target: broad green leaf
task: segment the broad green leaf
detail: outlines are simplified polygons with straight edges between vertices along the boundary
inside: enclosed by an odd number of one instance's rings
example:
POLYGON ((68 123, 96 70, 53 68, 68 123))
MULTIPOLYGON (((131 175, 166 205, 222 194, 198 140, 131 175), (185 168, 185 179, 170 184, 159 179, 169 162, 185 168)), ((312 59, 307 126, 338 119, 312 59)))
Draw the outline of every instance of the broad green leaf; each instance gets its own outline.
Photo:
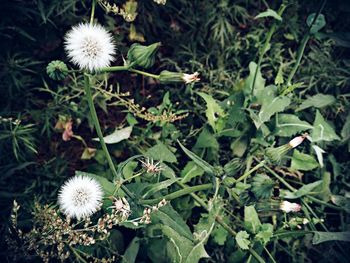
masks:
POLYGON ((131 242, 127 248, 122 258, 122 263, 134 263, 136 259, 139 250, 140 244, 140 239, 137 237, 135 237, 131 242))
POLYGON ((249 234, 245 231, 239 231, 236 236, 235 239, 238 245, 241 249, 245 250, 249 249, 250 242, 249 238, 249 234))
POLYGON ((266 245, 270 240, 273 235, 273 225, 268 223, 263 223, 265 224, 262 224, 257 234, 256 233, 256 238, 261 241, 263 245, 266 245))
POLYGON ((175 155, 171 152, 167 146, 160 142, 158 142, 155 146, 151 147, 145 154, 146 157, 149 157, 153 159, 154 160, 158 160, 166 162, 173 163, 177 162, 177 159, 175 155))
POLYGON ((256 16, 255 19, 267 17, 272 17, 279 21, 282 21, 282 18, 278 13, 271 9, 267 9, 267 11, 261 13, 256 16))
POLYGON ((211 95, 206 94, 202 92, 198 92, 196 93, 200 96, 205 100, 207 109, 206 110, 206 116, 210 125, 216 133, 218 130, 217 123, 220 117, 224 117, 225 115, 224 111, 221 107, 211 95))
POLYGON ((314 235, 312 242, 314 245, 322 243, 328 241, 341 241, 350 242, 350 232, 326 232, 316 231, 315 230, 314 235))
MULTIPOLYGON (((130 137, 132 130, 132 126, 130 126, 125 128, 119 129, 115 129, 115 130, 112 134, 108 135, 103 138, 106 144, 114 144, 126 139, 127 139, 130 137)), ((97 138, 95 138, 92 140, 99 141, 99 139, 97 138)))
MULTIPOLYGON (((249 63, 249 69, 250 73, 248 77, 245 82, 245 85, 244 90, 246 94, 249 94, 251 92, 254 80, 255 73, 257 69, 257 64, 253 61, 249 63)), ((256 75, 255 85, 254 94, 255 95, 259 90, 263 90, 265 86, 265 81, 266 81, 262 76, 260 69, 259 69, 256 75)))
POLYGON ((318 188, 317 186, 316 191, 320 192, 318 194, 318 195, 323 201, 328 202, 331 198, 332 194, 330 189, 331 179, 331 174, 328 172, 323 172, 322 177, 322 183, 318 188))
POLYGON ((260 124, 258 128, 262 125, 261 124, 267 121, 269 121, 272 116, 276 113, 284 111, 284 110, 290 103, 291 102, 289 98, 284 96, 280 96, 275 98, 269 103, 267 103, 263 104, 261 109, 258 115, 260 124))
POLYGON ((188 156, 200 167, 207 173, 213 175, 215 174, 215 170, 214 167, 209 164, 205 161, 189 150, 185 147, 178 141, 178 142, 180 146, 187 156, 188 156))
POLYGON ((194 148, 210 148, 219 149, 219 145, 216 139, 213 134, 209 131, 209 129, 205 127, 199 135, 198 137, 195 145, 194 148))
POLYGON ((245 206, 244 209, 244 223, 246 230, 250 232, 255 234, 257 233, 259 228, 261 225, 258 215, 254 207, 255 206, 245 206))
POLYGON ((153 195, 153 194, 158 192, 163 189, 165 189, 167 188, 180 179, 181 178, 175 178, 171 179, 165 180, 164 181, 154 184, 151 186, 143 190, 146 192, 142 195, 142 199, 144 199, 148 198, 153 195))
POLYGON ((317 33, 320 30, 326 25, 326 21, 324 16, 323 14, 319 14, 315 21, 314 21, 316 14, 317 13, 313 13, 309 15, 306 21, 307 24, 310 28, 310 33, 313 34, 317 33))
POLYGON ((162 222, 163 224, 168 226, 184 238, 192 242, 193 238, 193 237, 191 232, 189 228, 182 218, 170 205, 165 205, 167 206, 162 207, 152 214, 152 222, 156 223, 158 222, 162 222))
POLYGON ((311 137, 313 141, 313 142, 324 141, 329 141, 338 140, 340 139, 338 135, 336 134, 334 130, 325 120, 318 110, 317 109, 315 120, 313 126, 314 128, 311 133, 311 137))
POLYGON ((222 226, 217 224, 213 231, 212 230, 213 241, 220 246, 221 246, 225 245, 227 238, 229 235, 229 234, 222 226))
POLYGON ((308 122, 300 120, 296 115, 290 114, 279 114, 277 115, 276 116, 276 129, 275 131, 278 136, 286 137, 290 137, 294 135, 303 131, 308 130, 313 128, 313 126, 308 123, 308 122))
POLYGON ((299 189, 297 191, 293 192, 286 191, 285 195, 284 197, 288 199, 295 199, 299 198, 308 194, 312 191, 317 187, 323 183, 322 180, 320 180, 303 186, 299 189))
POLYGON ((204 170, 200 167, 193 161, 189 161, 191 162, 188 162, 182 171, 181 170, 182 183, 186 183, 190 181, 193 178, 198 176, 202 176, 204 174, 204 170))
POLYGON ((310 107, 322 108, 326 106, 334 104, 336 101, 335 97, 331 95, 317 94, 313 96, 308 98, 302 102, 302 103, 296 111, 300 111, 310 107))
POLYGON ((122 170, 123 178, 128 179, 134 175, 134 171, 138 165, 138 162, 134 161, 131 161, 126 164, 125 165, 122 170))
POLYGON ((312 170, 318 167, 319 165, 317 161, 310 155, 299 152, 297 149, 294 149, 294 150, 291 163, 291 168, 292 170, 296 170, 307 171, 312 170))

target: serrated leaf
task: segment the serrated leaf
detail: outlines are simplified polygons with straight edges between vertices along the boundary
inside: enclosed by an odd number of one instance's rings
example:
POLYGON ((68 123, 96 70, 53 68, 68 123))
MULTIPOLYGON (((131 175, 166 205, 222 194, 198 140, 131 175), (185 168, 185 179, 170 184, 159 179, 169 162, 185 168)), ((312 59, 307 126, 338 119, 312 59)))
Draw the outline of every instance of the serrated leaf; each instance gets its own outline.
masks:
POLYGON ((314 21, 316 14, 317 13, 313 13, 309 15, 306 21, 307 24, 310 28, 310 33, 313 34, 317 33, 320 30, 326 25, 326 21, 324 16, 323 14, 319 14, 315 21, 314 21))
POLYGON ((273 234, 273 225, 268 223, 263 223, 260 228, 258 233, 256 234, 256 238, 259 240, 265 245, 269 242, 273 234))
POLYGON ((318 167, 319 165, 317 161, 310 155, 299 152, 296 148, 293 153, 291 164, 291 169, 294 170, 309 171, 314 169, 318 167))
POLYGON ((327 141, 340 140, 339 136, 335 133, 334 129, 327 123, 319 111, 317 109, 315 120, 313 126, 314 127, 310 135, 313 141, 314 142, 323 141, 327 141))
MULTIPOLYGON (((103 138, 106 144, 113 144, 117 143, 121 141, 129 138, 131 134, 132 130, 132 126, 130 126, 125 128, 119 129, 115 129, 115 130, 112 134, 108 135, 103 138)), ((93 140, 98 141, 99 141, 99 138, 93 138, 93 140)))
POLYGON ((286 191, 285 195, 284 197, 288 199, 296 199, 308 194, 312 191, 317 187, 322 184, 322 180, 321 180, 308 184, 307 184, 303 186, 299 189, 297 191, 293 192, 286 191))
POLYGON ((296 111, 300 111, 310 107, 322 108, 335 103, 336 101, 335 97, 331 95, 317 94, 313 96, 308 98, 302 102, 302 103, 296 111))
POLYGON ((245 250, 249 249, 250 242, 249 238, 249 234, 245 231, 239 231, 236 236, 235 239, 238 245, 241 249, 245 250))
POLYGON ((257 233, 259 228, 261 225, 258 215, 254 207, 255 206, 245 206, 244 209, 244 223, 246 230, 250 232, 255 234, 257 233))
POLYGON ((197 94, 203 98, 205 100, 207 109, 206 110, 206 116, 208 120, 208 122, 215 132, 219 131, 218 130, 217 123, 219 119, 219 117, 224 117, 225 115, 224 111, 221 107, 211 95, 206 94, 202 92, 197 92, 197 94))
POLYGON ((255 19, 267 17, 272 17, 279 21, 282 21, 282 17, 275 11, 271 9, 267 9, 267 11, 261 13, 256 16, 255 19))
POLYGON ((177 159, 175 155, 171 152, 167 146, 160 142, 158 142, 155 146, 151 147, 145 154, 145 156, 154 159, 152 160, 157 160, 166 162, 173 163, 177 162, 177 159))
POLYGON ((186 183, 190 181, 191 179, 204 174, 204 170, 195 163, 196 162, 191 161, 190 162, 189 161, 181 172, 182 181, 182 183, 186 183))
POLYGON ((312 129, 313 127, 312 125, 305 121, 300 120, 296 115, 290 114, 279 114, 277 115, 276 116, 276 134, 279 136, 286 137, 290 137, 296 134, 306 130, 312 129))
POLYGON ((350 232, 328 232, 314 231, 314 236, 312 242, 314 245, 322 243, 328 241, 341 241, 350 242, 350 232))

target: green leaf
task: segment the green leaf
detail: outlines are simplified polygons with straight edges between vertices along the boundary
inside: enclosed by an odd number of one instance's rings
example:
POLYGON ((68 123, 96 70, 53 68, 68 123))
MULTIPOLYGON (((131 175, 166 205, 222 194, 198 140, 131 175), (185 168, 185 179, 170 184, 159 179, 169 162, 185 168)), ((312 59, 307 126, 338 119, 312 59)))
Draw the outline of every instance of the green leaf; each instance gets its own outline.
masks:
POLYGON ((294 149, 294 150, 291 163, 291 169, 294 170, 309 171, 319 167, 319 165, 317 161, 310 155, 299 152, 297 149, 294 149))
POLYGON ((221 107, 212 96, 209 95, 201 92, 197 92, 197 94, 203 98, 205 100, 207 109, 206 110, 206 116, 210 125, 216 133, 218 130, 218 128, 217 123, 220 117, 224 117, 225 115, 224 111, 221 107))
POLYGON ((138 165, 138 162, 134 161, 131 161, 126 164, 125 165, 122 170, 123 178, 128 179, 134 175, 134 171, 138 165))
POLYGON ((332 195, 331 197, 331 201, 336 205, 340 207, 344 208, 347 213, 350 213, 350 198, 345 197, 340 195, 332 195))
POLYGON ((189 161, 181 172, 182 181, 181 182, 185 184, 185 183, 189 182, 192 178, 199 176, 201 176, 204 174, 204 170, 195 163, 196 162, 191 161, 190 162, 189 161))
POLYGON ((254 207, 255 206, 245 206, 244 209, 244 223, 246 230, 250 232, 255 234, 257 233, 259 228, 261 225, 258 215, 254 207))
POLYGON ((168 188, 170 186, 177 181, 181 179, 179 178, 174 178, 166 180, 152 185, 143 190, 146 192, 142 195, 142 199, 144 199, 148 198, 154 194, 155 193, 159 192, 160 190, 168 188))
POLYGON ((322 180, 319 180, 309 184, 307 184, 303 186, 299 189, 297 191, 293 192, 286 191, 284 197, 288 199, 296 199, 308 194, 312 191, 317 187, 323 183, 322 180))
POLYGON ((148 150, 145 154, 146 157, 149 157, 153 159, 154 160, 158 160, 166 162, 173 163, 177 162, 177 159, 175 155, 171 152, 167 146, 160 142, 157 143, 157 144, 148 150))
POLYGON ((315 230, 314 235, 312 242, 314 245, 322 243, 328 241, 341 241, 350 242, 350 232, 326 232, 316 231, 315 230))
POLYGON ((135 261, 139 250, 140 244, 139 240, 141 240, 137 237, 135 237, 131 242, 125 252, 122 258, 122 263, 134 263, 135 261))
POLYGON ((189 150, 185 147, 178 141, 178 142, 180 146, 187 156, 188 156, 200 167, 207 173, 213 175, 215 174, 215 170, 213 166, 212 166, 208 163, 189 150))
POLYGON ((273 225, 268 223, 263 223, 260 228, 258 234, 257 232, 256 238, 261 241, 263 245, 266 245, 270 240, 273 234, 273 225))
POLYGON ((219 145, 214 135, 210 132, 208 128, 205 127, 199 135, 198 137, 195 145, 194 148, 208 148, 219 149, 219 145))
POLYGON ((282 21, 282 18, 278 13, 271 9, 267 9, 267 11, 261 13, 256 16, 255 19, 267 17, 272 17, 279 21, 282 21))
POLYGON ((309 15, 306 21, 307 24, 310 28, 310 33, 313 34, 317 33, 320 30, 326 25, 326 21, 324 16, 323 14, 319 14, 315 21, 314 21, 316 14, 317 13, 313 13, 309 15))
POLYGON ((271 102, 263 104, 261 109, 258 115, 259 121, 259 125, 256 127, 258 128, 260 127, 262 123, 269 121, 272 116, 277 113, 280 112, 284 111, 285 108, 290 105, 291 100, 287 97, 283 96, 279 96, 279 97, 274 98, 271 102))
POLYGON ((241 249, 245 250, 249 249, 250 242, 249 238, 249 234, 245 231, 239 231, 236 236, 235 239, 238 245, 241 249))
POLYGON ((330 189, 331 179, 331 174, 328 172, 323 172, 322 177, 322 184, 315 190, 319 192, 318 195, 323 201, 328 202, 331 198, 332 194, 330 189))
POLYGON ((310 107, 322 108, 335 103, 336 101, 335 97, 331 95, 317 94, 303 101, 303 102, 296 111, 300 111, 310 107))
POLYGON ((340 140, 339 136, 335 133, 334 129, 328 124, 318 110, 317 109, 315 120, 313 125, 314 129, 312 130, 311 137, 314 142, 323 141, 327 141, 340 140))
POLYGON ((276 135, 284 137, 290 137, 294 135, 303 131, 308 130, 313 128, 313 126, 308 123, 308 122, 300 120, 296 115, 290 114, 279 114, 277 115, 276 116, 276 135))
MULTIPOLYGON (((106 144, 114 144, 126 139, 127 139, 130 137, 132 130, 132 126, 130 126, 125 128, 119 129, 115 129, 115 130, 112 134, 108 135, 103 138, 106 144)), ((92 140, 99 141, 99 139, 97 138, 95 138, 92 140)))
MULTIPOLYGON (((249 94, 251 92, 254 80, 255 73, 257 68, 257 64, 253 61, 249 63, 249 70, 250 72, 248 77, 245 82, 245 85, 244 90, 246 94, 249 94)), ((265 81, 266 81, 262 76, 260 69, 259 69, 256 76, 255 84, 254 95, 260 90, 263 90, 265 86, 265 81)))
POLYGON ((186 240, 192 241, 193 237, 191 232, 189 228, 182 218, 170 205, 166 205, 157 210, 156 212, 152 213, 152 222, 157 223, 157 222, 161 222, 165 225, 167 225, 184 238, 188 239, 186 240))

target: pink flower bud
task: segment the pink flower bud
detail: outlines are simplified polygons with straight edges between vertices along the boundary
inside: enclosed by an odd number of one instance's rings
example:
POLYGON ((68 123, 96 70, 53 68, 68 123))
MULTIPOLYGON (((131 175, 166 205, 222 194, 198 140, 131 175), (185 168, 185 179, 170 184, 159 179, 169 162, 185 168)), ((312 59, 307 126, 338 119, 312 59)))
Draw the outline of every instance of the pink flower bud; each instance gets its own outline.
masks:
POLYGON ((297 147, 299 145, 304 141, 305 137, 306 136, 300 136, 296 137, 289 142, 289 145, 293 148, 297 147))
POLYGON ((196 72, 192 74, 183 74, 183 79, 186 84, 189 84, 190 83, 199 81, 201 79, 197 76, 199 76, 199 74, 200 73, 196 72))

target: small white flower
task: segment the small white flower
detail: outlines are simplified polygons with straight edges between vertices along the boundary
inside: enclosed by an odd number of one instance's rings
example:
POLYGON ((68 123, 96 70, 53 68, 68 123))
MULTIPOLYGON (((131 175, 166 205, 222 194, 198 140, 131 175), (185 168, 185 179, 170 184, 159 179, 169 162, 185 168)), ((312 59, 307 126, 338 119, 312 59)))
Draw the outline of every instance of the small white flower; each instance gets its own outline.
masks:
POLYGON ((296 203, 292 203, 287 201, 283 201, 280 205, 280 209, 286 213, 293 212, 299 212, 301 209, 301 205, 296 203))
POLYGON ((100 25, 96 24, 92 25, 88 24, 80 24, 75 26, 66 34, 65 39, 65 49, 68 54, 68 56, 73 63, 79 66, 80 69, 87 69, 91 71, 95 71, 101 68, 109 66, 112 60, 115 53, 115 47, 112 38, 111 34, 107 32, 105 28, 100 25))
POLYGON ((194 82, 196 82, 200 80, 199 75, 199 74, 200 73, 196 72, 192 74, 188 74, 184 73, 182 78, 185 83, 188 84, 194 82))
POLYGON ((68 180, 61 188, 58 197, 58 201, 60 208, 63 213, 69 217, 78 219, 85 218, 90 216, 100 209, 101 205, 102 205, 103 191, 100 184, 94 179, 90 177, 78 175, 68 180))

